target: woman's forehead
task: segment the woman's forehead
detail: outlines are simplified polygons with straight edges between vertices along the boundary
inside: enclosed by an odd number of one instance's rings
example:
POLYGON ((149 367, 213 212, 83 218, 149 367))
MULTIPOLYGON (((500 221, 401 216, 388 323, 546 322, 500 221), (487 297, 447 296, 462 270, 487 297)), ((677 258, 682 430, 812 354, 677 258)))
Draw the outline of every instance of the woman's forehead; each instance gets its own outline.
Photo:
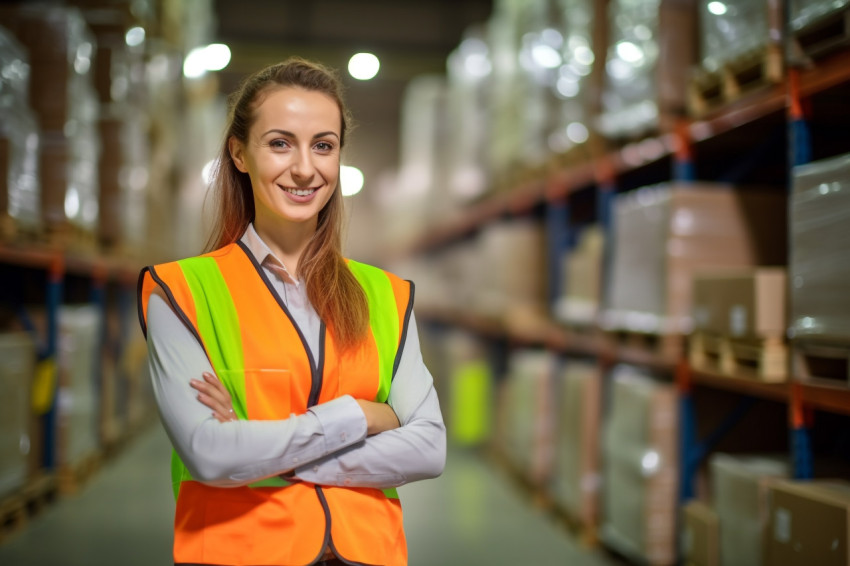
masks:
POLYGON ((331 96, 319 91, 287 86, 271 89, 261 95, 258 99, 254 111, 255 124, 287 122, 306 126, 313 125, 320 126, 324 129, 333 131, 338 134, 341 126, 341 114, 338 104, 331 96))

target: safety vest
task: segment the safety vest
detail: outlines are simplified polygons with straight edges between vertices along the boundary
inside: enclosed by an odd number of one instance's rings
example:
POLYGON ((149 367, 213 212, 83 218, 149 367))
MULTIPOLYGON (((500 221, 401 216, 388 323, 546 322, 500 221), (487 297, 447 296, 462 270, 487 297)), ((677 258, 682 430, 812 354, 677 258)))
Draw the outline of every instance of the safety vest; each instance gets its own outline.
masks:
MULTIPOLYGON (((232 397, 235 412, 239 419, 278 420, 305 413, 309 407, 347 394, 359 399, 385 402, 396 371, 413 304, 413 284, 377 268, 349 260, 348 266, 362 286, 368 299, 370 331, 360 346, 341 353, 323 322, 319 351, 314 361, 304 338, 253 255, 240 241, 205 255, 142 269, 139 281, 139 316, 145 334, 149 294, 159 285, 173 308, 204 348, 213 367, 232 397)), ((277 477, 239 488, 217 488, 194 481, 175 452, 171 460, 176 499, 174 563, 245 565, 308 565, 320 559, 327 545, 348 564, 399 566, 408 563, 400 502, 394 489, 320 486, 304 482, 289 483, 277 477)))

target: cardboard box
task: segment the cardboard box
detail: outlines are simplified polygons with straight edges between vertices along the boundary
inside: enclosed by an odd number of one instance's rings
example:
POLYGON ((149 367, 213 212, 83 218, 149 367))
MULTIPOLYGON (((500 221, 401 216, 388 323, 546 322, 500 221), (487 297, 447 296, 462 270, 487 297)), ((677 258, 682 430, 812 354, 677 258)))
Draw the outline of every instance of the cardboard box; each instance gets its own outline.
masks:
POLYGON ((684 521, 682 537, 682 549, 685 566, 720 566, 719 539, 719 518, 716 512, 708 505, 702 502, 694 500, 689 502, 683 507, 684 521))
POLYGON ((599 367, 597 363, 569 360, 560 378, 560 405, 557 412, 555 467, 552 485, 555 500, 571 519, 587 527, 593 527, 597 524, 599 489, 601 482, 598 451, 601 425, 600 419, 601 407, 601 376, 599 367))
POLYGON ((713 272, 698 272, 694 279, 693 315, 696 330, 737 338, 784 338, 787 326, 786 310, 787 294, 787 277, 785 268, 755 268, 742 270, 713 272))
POLYGON ((626 366, 618 366, 614 371, 611 401, 604 427, 603 440, 605 493, 601 534, 606 543, 627 557, 636 561, 656 565, 674 564, 676 560, 676 535, 678 487, 678 430, 677 395, 674 387, 659 383, 640 371, 626 366))
POLYGON ((710 463, 713 505, 720 522, 720 557, 722 566, 771 566, 771 562, 764 560, 762 542, 768 518, 768 491, 771 485, 789 476, 789 465, 783 458, 734 455, 719 453, 711 457, 710 463))
POLYGON ((735 190, 731 186, 706 183, 671 183, 644 188, 617 196, 614 205, 611 268, 607 284, 602 324, 610 329, 657 333, 689 333, 692 328, 693 273, 708 268, 733 268, 783 264, 786 259, 786 194, 780 191, 735 190))
POLYGON ((819 480, 808 482, 783 482, 773 485, 770 490, 770 517, 765 544, 765 563, 771 566, 845 566, 850 563, 850 552, 848 548, 848 531, 850 527, 850 483, 840 480, 819 480))
POLYGON ((600 226, 590 226, 583 231, 576 247, 565 255, 564 262, 563 288, 556 307, 558 319, 571 324, 588 325, 596 323, 602 291, 602 265, 604 250, 604 233, 600 226))

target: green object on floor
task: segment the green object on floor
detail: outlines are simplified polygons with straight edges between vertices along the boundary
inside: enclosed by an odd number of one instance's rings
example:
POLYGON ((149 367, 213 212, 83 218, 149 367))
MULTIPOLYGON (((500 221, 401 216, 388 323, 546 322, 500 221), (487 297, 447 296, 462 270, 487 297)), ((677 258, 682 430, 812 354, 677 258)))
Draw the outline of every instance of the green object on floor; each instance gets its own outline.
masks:
POLYGON ((489 367, 484 360, 465 362, 457 367, 451 380, 451 390, 450 394, 451 408, 449 423, 449 432, 451 440, 456 444, 462 446, 469 446, 481 444, 489 438, 491 426, 492 384, 492 377, 489 367))

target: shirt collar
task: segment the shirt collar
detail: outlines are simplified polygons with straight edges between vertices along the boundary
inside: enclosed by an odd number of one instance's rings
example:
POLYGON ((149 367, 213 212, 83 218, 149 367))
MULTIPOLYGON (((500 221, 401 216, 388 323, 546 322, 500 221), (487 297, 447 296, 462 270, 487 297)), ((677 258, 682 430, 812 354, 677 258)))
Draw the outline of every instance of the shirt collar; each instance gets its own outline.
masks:
POLYGON ((274 271, 279 274, 284 281, 296 284, 300 282, 290 274, 286 267, 280 259, 275 256, 268 246, 257 233, 253 223, 249 223, 247 228, 240 241, 247 247, 250 252, 261 265, 274 271))

